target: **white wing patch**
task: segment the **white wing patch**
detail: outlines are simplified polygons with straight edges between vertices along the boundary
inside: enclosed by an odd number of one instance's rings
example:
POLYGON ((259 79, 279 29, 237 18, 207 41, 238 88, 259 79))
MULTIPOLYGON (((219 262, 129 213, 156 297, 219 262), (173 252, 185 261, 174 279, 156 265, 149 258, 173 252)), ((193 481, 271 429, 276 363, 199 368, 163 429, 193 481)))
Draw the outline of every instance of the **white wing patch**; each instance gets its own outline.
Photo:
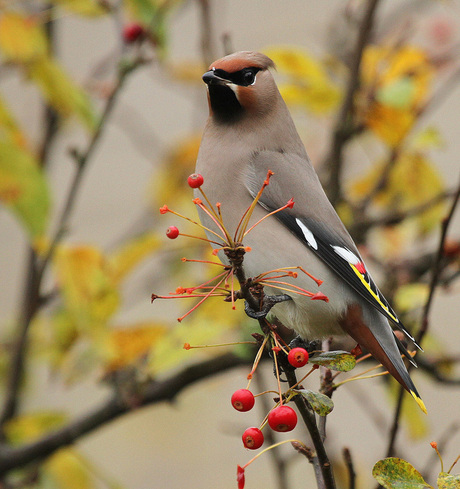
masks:
POLYGON ((348 249, 340 246, 337 246, 331 245, 335 252, 344 259, 348 262, 354 265, 357 265, 361 260, 352 252, 348 249))
POLYGON ((296 218, 296 222, 302 231, 305 238, 307 242, 310 246, 316 250, 318 250, 318 245, 316 240, 313 234, 305 225, 300 219, 296 218))

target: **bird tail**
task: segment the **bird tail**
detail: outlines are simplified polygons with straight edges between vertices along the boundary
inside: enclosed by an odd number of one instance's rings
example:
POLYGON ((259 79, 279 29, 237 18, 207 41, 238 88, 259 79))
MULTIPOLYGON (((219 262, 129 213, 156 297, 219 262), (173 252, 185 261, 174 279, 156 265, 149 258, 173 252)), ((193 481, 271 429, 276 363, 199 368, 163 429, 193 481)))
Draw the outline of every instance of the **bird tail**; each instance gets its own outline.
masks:
POLYGON ((371 353, 388 371, 413 397, 422 411, 427 414, 426 408, 411 378, 403 361, 393 333, 386 318, 376 311, 372 310, 366 311, 370 317, 366 317, 366 321, 363 320, 362 311, 360 305, 353 305, 349 307, 347 312, 340 324, 345 331, 363 347, 371 353))

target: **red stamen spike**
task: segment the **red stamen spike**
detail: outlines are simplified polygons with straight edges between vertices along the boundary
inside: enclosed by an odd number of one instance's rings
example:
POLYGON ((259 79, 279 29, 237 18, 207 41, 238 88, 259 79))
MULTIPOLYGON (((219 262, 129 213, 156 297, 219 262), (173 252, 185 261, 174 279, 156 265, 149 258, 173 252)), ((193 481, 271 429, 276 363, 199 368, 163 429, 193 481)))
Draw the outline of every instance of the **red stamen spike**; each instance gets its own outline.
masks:
POLYGON ((311 300, 321 300, 327 303, 328 301, 329 303, 329 299, 326 295, 321 292, 317 292, 316 294, 311 297, 311 300))

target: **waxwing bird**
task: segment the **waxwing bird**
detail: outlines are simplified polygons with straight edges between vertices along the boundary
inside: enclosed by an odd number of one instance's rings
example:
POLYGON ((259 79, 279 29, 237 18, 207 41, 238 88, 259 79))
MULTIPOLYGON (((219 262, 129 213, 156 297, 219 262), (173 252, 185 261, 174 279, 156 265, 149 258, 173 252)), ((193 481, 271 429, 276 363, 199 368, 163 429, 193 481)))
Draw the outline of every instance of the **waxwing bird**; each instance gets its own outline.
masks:
MULTIPOLYGON (((321 290, 329 299, 328 303, 292 293, 290 300, 276 304, 271 311, 283 324, 294 330, 305 340, 322 339, 335 335, 348 335, 370 352, 415 399, 423 411, 427 412, 402 360, 401 353, 412 359, 392 330, 390 322, 414 341, 374 283, 352 239, 325 194, 270 71, 274 66, 273 60, 260 53, 245 51, 232 54, 215 61, 202 77, 208 88, 209 117, 205 127, 195 170, 204 177, 203 189, 212 203, 220 202, 223 220, 230 234, 234 233, 242 216, 259 190, 269 170, 275 172, 254 211, 254 223, 270 212, 283 206, 292 198, 295 205, 271 216, 263 221, 244 237, 244 245, 253 249, 244 256, 244 268, 247 275, 254 277, 264 272, 285 267, 300 266, 322 280, 321 290)), ((306 289, 312 285, 308 277, 299 275, 294 283, 306 289)), ((199 216, 204 225, 216 231, 215 223, 202 211, 199 216)), ((275 289, 265 287, 267 293, 276 293, 275 289)))

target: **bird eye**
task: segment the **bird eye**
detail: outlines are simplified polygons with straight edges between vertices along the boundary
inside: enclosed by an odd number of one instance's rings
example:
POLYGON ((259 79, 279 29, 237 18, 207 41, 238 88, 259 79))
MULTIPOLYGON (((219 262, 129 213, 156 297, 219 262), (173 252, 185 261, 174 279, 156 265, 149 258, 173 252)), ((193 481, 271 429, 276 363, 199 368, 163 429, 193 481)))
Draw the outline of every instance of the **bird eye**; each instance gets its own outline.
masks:
POLYGON ((251 70, 247 70, 243 75, 243 81, 245 86, 251 85, 255 82, 256 74, 251 70))

